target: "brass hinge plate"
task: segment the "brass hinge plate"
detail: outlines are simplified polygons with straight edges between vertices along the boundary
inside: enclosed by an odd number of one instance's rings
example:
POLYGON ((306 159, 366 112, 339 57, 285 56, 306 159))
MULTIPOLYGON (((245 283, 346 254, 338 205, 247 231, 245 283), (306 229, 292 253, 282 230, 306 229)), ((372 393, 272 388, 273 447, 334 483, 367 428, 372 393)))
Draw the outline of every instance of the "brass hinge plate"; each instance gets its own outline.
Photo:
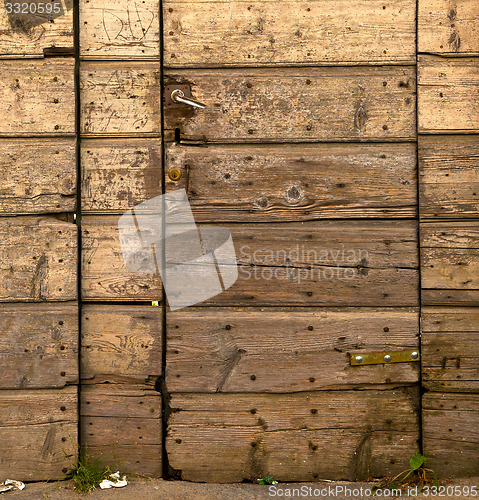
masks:
POLYGON ((408 362, 416 362, 420 361, 419 349, 412 349, 410 350, 375 352, 366 352, 362 351, 350 352, 350 365, 353 366, 371 365, 378 364, 403 363, 408 362))

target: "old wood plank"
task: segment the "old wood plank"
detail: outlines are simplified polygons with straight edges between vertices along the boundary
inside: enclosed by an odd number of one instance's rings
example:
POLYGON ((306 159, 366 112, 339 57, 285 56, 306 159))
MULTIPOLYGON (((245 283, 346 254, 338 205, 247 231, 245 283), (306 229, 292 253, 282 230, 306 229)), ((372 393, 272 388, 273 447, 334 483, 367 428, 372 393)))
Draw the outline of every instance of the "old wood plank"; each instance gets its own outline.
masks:
POLYGON ((127 269, 124 261, 119 239, 118 218, 113 216, 95 217, 84 216, 82 222, 82 295, 85 300, 104 298, 111 300, 133 299, 138 300, 159 300, 162 296, 162 287, 159 274, 136 273, 127 269))
MULTIPOLYGON (((301 223, 237 224, 226 226, 231 232, 235 246, 239 275, 235 284, 223 293, 205 302, 206 305, 245 306, 263 305, 415 306, 418 302, 417 230, 415 221, 317 221, 306 226, 301 223)), ((140 300, 156 300, 162 295, 159 275, 138 273, 127 270, 122 256, 118 234, 118 216, 86 216, 83 220, 83 266, 82 283, 85 300, 103 299, 118 300, 129 298, 140 300)))
POLYGON ((67 384, 78 383, 78 308, 75 303, 65 304, 0 304, 0 370, 2 374, 0 381, 0 389, 49 388, 59 388, 67 384))
MULTIPOLYGON (((62 2, 58 1, 47 7, 43 1, 43 10, 50 9, 51 13, 18 14, 12 13, 8 15, 6 5, 0 9, 0 58, 21 58, 42 57, 45 51, 53 51, 61 49, 69 49, 73 53, 73 2, 67 0, 62 2)), ((32 9, 39 6, 40 2, 30 2, 26 2, 32 9)), ((22 10, 24 10, 22 1, 22 10)))
POLYGON ((392 383, 413 383, 418 381, 419 363, 404 363, 350 367, 349 352, 363 349, 369 352, 418 348, 419 319, 417 310, 411 309, 312 309, 262 309, 189 308, 167 314, 167 387, 170 392, 292 392, 343 388, 347 386, 392 383))
MULTIPOLYGON (((415 138, 415 72, 413 67, 328 67, 316 68, 304 68, 272 69, 169 70, 166 76, 166 84, 190 84, 194 98, 208 105, 205 110, 197 110, 187 107, 165 109, 165 131, 170 132, 178 127, 185 138, 204 138, 209 142, 293 142, 386 140, 410 140, 415 138)), ((139 107, 139 103, 131 100, 130 105, 139 107)), ((131 114, 139 114, 131 108, 131 114)))
POLYGON ((75 209, 76 175, 75 144, 74 139, 60 139, 56 140, 46 139, 25 140, 21 139, 0 140, 0 215, 58 212, 71 212, 75 209))
POLYGON ((479 55, 479 33, 477 26, 479 19, 479 9, 477 3, 473 0, 462 0, 452 3, 447 0, 419 0, 418 5, 418 52, 425 52, 443 54, 448 56, 463 55, 479 55))
POLYGON ((115 306, 86 305, 83 309, 82 326, 82 379, 108 376, 142 380, 161 375, 161 345, 162 331, 161 308, 148 306, 115 306))
POLYGON ((422 320, 422 334, 421 338, 422 352, 422 371, 423 385, 428 389, 434 391, 448 391, 479 392, 479 307, 424 307, 421 312, 422 320))
POLYGON ((161 395, 150 387, 126 384, 96 384, 82 386, 81 397, 81 415, 82 445, 86 446, 88 454, 93 457, 102 455, 104 463, 109 463, 125 472, 138 473, 144 473, 157 476, 161 475, 162 468, 161 461, 161 395))
POLYGON ((96 4, 87 0, 83 0, 79 2, 80 23, 81 27, 80 34, 80 54, 83 59, 145 59, 160 58, 160 23, 159 19, 160 7, 158 0, 148 0, 132 3, 125 0, 116 0, 107 4, 96 4))
POLYGON ((200 67, 300 65, 360 63, 364 64, 413 63, 415 52, 415 5, 407 0, 391 1, 340 0, 333 3, 307 0, 295 1, 256 1, 250 2, 218 1, 175 0, 163 2, 164 20, 165 62, 169 67, 200 67))
POLYGON ((22 216, 0 219, 0 302, 20 301, 25 302, 50 301, 62 301, 75 300, 77 295, 76 275, 77 259, 77 229, 75 224, 63 222, 51 217, 35 217, 22 216))
POLYGON ((420 133, 470 133, 479 132, 479 106, 477 102, 477 88, 479 84, 479 59, 471 58, 447 58, 425 55, 419 55, 418 60, 418 128, 420 133))
POLYGON ((2 61, 0 68, 0 93, 3 97, 0 101, 0 136, 17 136, 74 135, 75 129, 74 60, 67 58, 60 59, 8 61, 2 61))
POLYGON ((119 140, 88 140, 82 141, 81 152, 82 174, 82 209, 84 213, 123 213, 134 206, 162 194, 162 166, 161 139, 121 139, 119 140))
POLYGON ((479 136, 418 136, 419 171, 420 181, 419 185, 420 195, 420 217, 427 218, 435 217, 448 218, 477 218, 479 210, 479 136))
POLYGON ((81 112, 81 133, 85 135, 147 135, 160 136, 160 106, 161 102, 160 73, 159 63, 135 62, 107 62, 97 63, 85 62, 80 73, 81 112))
POLYGON ((205 148, 193 148, 172 143, 166 150, 166 172, 173 168, 182 171, 182 176, 179 181, 173 181, 166 175, 166 190, 170 191, 185 187, 188 179, 190 201, 196 221, 213 222, 227 221, 260 222, 341 217, 416 217, 416 167, 415 146, 408 144, 390 145, 348 144, 340 146, 332 144, 287 145, 211 145, 205 148))
POLYGON ((35 390, 0 390, 0 438, 2 445, 2 458, 0 462, 0 481, 10 478, 26 481, 34 481, 58 479, 64 478, 73 463, 77 439, 77 387, 68 387, 61 389, 35 390))
POLYGON ((418 422, 416 407, 418 398, 417 391, 339 391, 290 394, 173 394, 171 398, 172 411, 168 423, 167 449, 170 466, 179 471, 184 480, 215 482, 240 482, 245 479, 255 481, 267 474, 280 481, 313 481, 319 478, 356 480, 398 473, 413 451, 417 450, 418 422))
POLYGON ((429 466, 435 470, 438 476, 449 477, 453 475, 457 477, 477 477, 479 470, 479 464, 477 458, 479 451, 479 394, 443 394, 430 392, 423 396, 423 437, 424 449, 430 452, 428 460, 429 466))
POLYGON ((449 298, 447 303, 454 303, 454 295, 459 291, 457 301, 461 303, 469 299, 473 305, 479 296, 479 223, 472 222, 455 222, 425 223, 421 224, 421 285, 423 289, 429 289, 430 293, 426 296, 428 304, 438 303, 439 297, 435 300, 433 290, 439 289, 447 290, 449 298), (469 296, 459 293, 462 291, 470 291, 469 296))

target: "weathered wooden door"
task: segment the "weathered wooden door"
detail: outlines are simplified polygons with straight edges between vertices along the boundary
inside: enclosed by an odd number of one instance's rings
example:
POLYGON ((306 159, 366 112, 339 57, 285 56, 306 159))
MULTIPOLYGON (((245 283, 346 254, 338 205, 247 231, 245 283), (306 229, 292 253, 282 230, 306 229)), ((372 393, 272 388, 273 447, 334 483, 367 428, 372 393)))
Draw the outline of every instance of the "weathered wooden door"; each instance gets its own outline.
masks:
POLYGON ((228 290, 194 307, 166 313, 166 385, 169 395, 166 447, 170 470, 182 479, 219 482, 250 480, 269 474, 282 481, 305 481, 320 478, 364 479, 398 472, 418 447, 419 364, 408 358, 399 363, 383 363, 385 354, 419 349, 416 139, 415 3, 408 1, 206 1, 164 1, 164 83, 167 100, 175 87, 208 106, 203 110, 165 103, 164 118, 166 192, 186 188, 197 223, 228 227, 235 245, 239 277, 228 290), (380 364, 367 364, 365 353, 383 352, 380 364), (357 355, 364 356, 363 365, 351 366, 357 355))

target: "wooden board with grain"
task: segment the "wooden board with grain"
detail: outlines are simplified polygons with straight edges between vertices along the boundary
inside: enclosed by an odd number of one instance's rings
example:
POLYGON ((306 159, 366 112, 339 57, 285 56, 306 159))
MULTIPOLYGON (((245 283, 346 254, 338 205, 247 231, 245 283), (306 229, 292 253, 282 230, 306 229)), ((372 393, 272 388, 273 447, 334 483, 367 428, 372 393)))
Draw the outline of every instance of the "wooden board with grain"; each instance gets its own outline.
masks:
POLYGON ((423 448, 429 452, 428 465, 441 477, 448 478, 452 476, 459 477, 477 477, 479 473, 479 463, 477 459, 479 452, 479 394, 443 394, 430 392, 424 395, 422 402, 423 428, 423 448))
POLYGON ((114 139, 110 140, 82 140, 81 151, 82 177, 82 213, 123 213, 136 205, 162 194, 162 162, 161 139, 114 139))
POLYGON ((479 75, 479 58, 447 58, 425 55, 418 55, 418 133, 474 133, 479 132, 479 110, 478 97, 479 75))
MULTIPOLYGON (((415 139, 415 71, 413 67, 326 67, 240 69, 196 70, 169 70, 165 76, 166 85, 181 84, 191 86, 193 97, 207 105, 206 109, 196 110, 190 107, 165 108, 165 126, 168 138, 177 127, 184 139, 203 138, 208 142, 307 142, 330 141, 391 141, 415 139)), ((131 116, 138 115, 139 100, 130 100, 131 116)))
POLYGON ((454 2, 447 0, 419 0, 418 5, 418 51, 439 54, 443 54, 448 56, 479 55, 479 32, 477 28, 479 20, 479 6, 475 0, 461 0, 454 2))
POLYGON ((82 444, 87 446, 88 454, 94 458, 102 454, 104 463, 110 463, 114 467, 119 467, 122 472, 161 476, 162 466, 161 444, 162 440, 161 423, 161 395, 150 387, 142 385, 120 384, 83 384, 81 391, 81 424, 82 444))
POLYGON ((75 300, 77 295, 76 275, 77 271, 77 228, 75 224, 60 221, 52 217, 41 217, 21 216, 0 219, 0 302, 7 302, 18 301, 25 302, 64 301, 75 300))
POLYGON ((2 61, 0 68, 0 115, 2 119, 0 123, 0 136, 23 136, 74 135, 75 129, 74 59, 66 58, 59 59, 2 61))
POLYGON ((155 59, 160 59, 160 22, 159 17, 160 9, 159 0, 146 0, 131 2, 124 0, 116 0, 101 4, 85 0, 81 0, 79 4, 80 26, 80 56, 84 59, 155 59))
POLYGON ((68 384, 78 383, 78 306, 74 303, 51 303, 49 304, 0 304, 0 371, 2 375, 0 381, 0 389, 60 388, 68 384))
POLYGON ((479 297, 479 223, 471 221, 469 222, 441 222, 435 223, 429 222, 421 224, 420 232, 421 260, 421 286, 427 293, 422 295, 423 305, 448 304, 477 305, 479 297), (435 294, 436 290, 443 293, 435 294))
MULTIPOLYGON (((36 13, 39 5, 43 4, 43 10, 46 10, 46 2, 27 1, 28 10, 35 9, 35 14, 23 14, 7 13, 6 2, 0 6, 0 58, 24 58, 43 57, 45 53, 55 53, 55 51, 67 52, 73 56, 73 2, 69 0, 57 1, 51 4, 52 13, 36 13)), ((24 11, 25 2, 20 2, 24 11)), ((15 2, 11 2, 13 11, 15 2)))
MULTIPOLYGON (((238 265, 238 279, 232 287, 202 304, 229 306, 293 305, 364 306, 417 306, 418 300, 417 228, 415 221, 316 221, 306 225, 301 223, 235 224, 226 226, 231 232, 235 246, 238 265)), ((126 268, 120 247, 117 216, 84 216, 83 221, 83 266, 82 279, 83 297, 87 300, 105 299, 112 300, 156 300, 161 297, 161 284, 159 275, 134 272, 126 268)))
POLYGON ((421 338, 422 352, 422 374, 423 384, 428 390, 439 391, 479 392, 479 307, 424 307, 421 312, 422 320, 422 334, 421 338))
POLYGON ((479 211, 479 136, 472 135, 470 136, 420 136, 418 144, 419 164, 420 218, 477 218, 479 211))
POLYGON ((376 384, 414 383, 418 381, 419 363, 404 363, 350 367, 350 351, 379 352, 419 348, 419 322, 418 311, 413 309, 372 309, 368 308, 314 309, 245 309, 189 308, 167 314, 167 387, 169 392, 269 392, 292 392, 346 388, 356 386, 366 387, 376 384))
POLYGON ((358 480, 397 474, 417 447, 419 435, 417 414, 418 392, 413 389, 385 391, 339 391, 290 394, 172 394, 170 404, 172 412, 168 421, 168 432, 166 444, 170 466, 181 474, 182 479, 190 481, 227 482, 255 481, 259 478, 269 475, 282 482, 295 481, 313 481, 324 478, 358 480), (334 449, 334 460, 325 460, 331 453, 334 449))
POLYGON ((84 135, 111 135, 115 136, 144 135, 161 136, 160 125, 160 110, 161 100, 160 77, 160 68, 159 63, 135 62, 104 62, 100 63, 84 62, 80 72, 80 132, 84 135))
POLYGON ((68 387, 61 389, 27 390, 0 390, 0 440, 1 444, 0 483, 9 477, 24 481, 37 481, 63 479, 71 469, 77 446, 77 426, 78 422, 77 399, 77 387, 68 387))
POLYGON ((82 324, 82 363, 81 367, 82 379, 102 379, 106 378, 113 381, 117 378, 145 381, 150 377, 161 376, 161 355, 162 323, 161 308, 149 306, 95 305, 85 305, 83 309, 82 324))
POLYGON ((324 1, 301 0, 265 1, 169 0, 163 3, 164 22, 165 64, 170 67, 281 66, 339 64, 360 64, 415 63, 415 4, 407 0, 371 0, 340 0, 333 3, 324 1))
POLYGON ((416 217, 416 157, 415 146, 408 144, 386 145, 354 144, 337 145, 329 144, 299 145, 213 145, 203 148, 193 148, 172 143, 166 149, 165 172, 178 168, 182 174, 180 181, 173 181, 166 175, 166 191, 189 187, 189 197, 195 218, 199 222, 258 222, 306 220, 323 218, 416 217))
POLYGON ((60 212, 71 212, 75 210, 76 182, 76 170, 75 147, 74 139, 37 139, 33 140, 17 139, 1 139, 0 144, 0 212, 1 216, 18 214, 60 212))

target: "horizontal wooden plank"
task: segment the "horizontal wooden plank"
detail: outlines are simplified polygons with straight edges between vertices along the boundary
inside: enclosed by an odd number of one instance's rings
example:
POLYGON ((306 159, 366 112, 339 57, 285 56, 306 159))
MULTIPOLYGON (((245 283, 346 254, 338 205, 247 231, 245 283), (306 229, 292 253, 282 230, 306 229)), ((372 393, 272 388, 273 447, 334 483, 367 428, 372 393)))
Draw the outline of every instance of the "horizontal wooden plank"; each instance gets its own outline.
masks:
POLYGON ((419 0, 418 5, 418 51, 442 54, 449 56, 460 55, 479 55, 479 33, 476 28, 479 21, 479 9, 475 0, 463 0, 452 3, 447 0, 419 0))
POLYGON ((419 435, 416 408, 418 398, 417 391, 340 391, 293 394, 244 394, 173 394, 171 398, 172 411, 168 423, 167 449, 170 467, 181 472, 182 480, 226 483, 257 479, 269 474, 279 481, 313 481, 318 478, 359 480, 398 473, 416 449, 419 435))
MULTIPOLYGON (((238 280, 231 288, 204 303, 208 305, 242 306, 265 305, 415 306, 418 302, 417 230, 415 221, 321 221, 305 225, 301 223, 228 225, 235 246, 238 265, 238 280)), ((102 299, 121 300, 134 298, 138 300, 157 300, 161 295, 160 275, 133 272, 126 269, 120 246, 116 216, 85 216, 83 220, 83 268, 82 277, 83 297, 88 300, 102 299)))
POLYGON ((180 181, 173 181, 166 175, 166 191, 188 187, 190 201, 196 221, 208 222, 239 221, 257 222, 305 220, 340 217, 415 217, 417 208, 416 152, 413 144, 389 144, 377 145, 363 144, 265 145, 213 145, 203 148, 193 148, 181 145, 172 144, 167 147, 165 172, 178 168, 182 174, 180 181))
MULTIPOLYGON (((47 7, 46 2, 26 1, 29 11, 35 9, 33 14, 15 14, 15 8, 12 4, 12 13, 8 14, 6 5, 0 9, 0 58, 18 58, 43 57, 45 51, 53 52, 60 49, 70 49, 73 56, 73 2, 69 0, 55 2, 47 7), (44 13, 38 13, 38 10, 44 10, 44 13), (44 7, 39 9, 40 4, 44 7)), ((24 3, 22 1, 22 10, 25 10, 24 3)))
POLYGON ((453 289, 455 290, 426 289, 422 289, 421 294, 421 301, 422 305, 437 305, 460 306, 470 306, 479 304, 479 290, 461 290, 453 289))
MULTIPOLYGON (((454 302, 452 296, 458 291, 465 290, 473 292, 471 299, 473 304, 479 293, 479 223, 473 222, 444 222, 440 223, 421 223, 421 284, 423 289, 440 289, 447 290, 449 296, 448 303, 454 302)), ((435 303, 431 292, 428 296, 428 303, 435 303)))
POLYGON ((160 110, 161 100, 160 77, 160 66, 158 62, 153 63, 141 62, 130 62, 126 65, 122 62, 107 62, 100 63, 84 62, 80 74, 80 85, 81 103, 80 107, 81 133, 87 135, 148 135, 161 136, 160 125, 160 110))
POLYGON ((2 61, 0 68, 0 93, 3 97, 0 101, 0 136, 32 136, 55 135, 74 135, 75 129, 74 60, 67 57, 43 60, 2 61))
POLYGON ((422 335, 421 339, 422 351, 422 373, 423 385, 428 389, 434 391, 448 391, 479 392, 479 308, 475 307, 454 308, 448 307, 424 307, 422 311, 422 335))
POLYGON ((62 301, 75 300, 77 296, 76 276, 77 272, 77 228, 75 224, 60 221, 51 217, 35 217, 21 216, 0 219, 0 302, 20 301, 24 302, 49 301, 62 301))
POLYGON ((132 473, 142 473, 161 477, 162 466, 161 445, 162 440, 161 421, 161 395, 150 387, 142 385, 120 384, 82 385, 81 396, 81 415, 82 445, 86 446, 88 454, 93 457, 102 455, 103 463, 109 463, 123 472, 132 473))
POLYGON ((145 0, 131 4, 126 0, 116 0, 107 4, 96 4, 87 0, 83 0, 79 2, 80 27, 80 56, 84 59, 145 59, 160 58, 160 23, 159 18, 160 6, 158 0, 145 0))
POLYGON ((0 462, 0 481, 10 478, 25 481, 36 481, 60 479, 64 478, 74 462, 74 454, 76 450, 78 413, 77 412, 77 387, 68 387, 63 389, 35 390, 0 390, 0 438, 2 445, 2 458, 0 462))
POLYGON ((161 308, 148 306, 114 306, 85 305, 83 309, 82 324, 82 360, 81 371, 83 379, 108 376, 142 380, 161 375, 162 329, 161 308))
POLYGON ((477 477, 479 473, 479 463, 477 459, 479 451, 479 395, 467 394, 441 394, 432 392, 424 395, 423 400, 423 441, 424 449, 429 451, 428 465, 435 470, 439 477, 477 477))
MULTIPOLYGON (((189 84, 194 97, 207 105, 207 109, 197 110, 189 107, 165 108, 165 124, 167 132, 179 128, 185 139, 203 137, 209 142, 315 142, 319 141, 408 140, 415 139, 415 71, 413 67, 304 67, 306 68, 270 69, 170 70, 165 76, 167 84, 189 84)), ((139 103, 131 100, 131 105, 139 107, 139 103)), ((137 114, 137 110, 131 109, 131 115, 137 114)))
POLYGON ((63 387, 67 384, 78 383, 78 307, 76 303, 64 304, 0 304, 0 368, 2 375, 0 382, 0 389, 49 388, 63 387))
POLYGON ((174 0, 163 3, 164 19, 165 60, 168 67, 257 66, 336 64, 360 63, 364 64, 413 63, 415 52, 415 5, 407 0, 387 1, 340 0, 333 3, 307 0, 261 1, 244 2, 224 1, 174 0))
POLYGON ((420 217, 425 218, 439 217, 444 218, 477 218, 479 210, 479 136, 418 136, 419 171, 420 181, 419 185, 420 195, 420 217))
POLYGON ((93 213, 123 213, 136 205, 154 197, 162 194, 162 162, 161 139, 146 139, 90 140, 86 139, 81 146, 82 182, 82 211, 93 213))
POLYGON ((75 143, 74 139, 37 139, 33 140, 17 139, 0 140, 0 215, 58 212, 71 212, 75 210, 76 174, 75 143))
POLYGON ((477 102, 477 88, 479 84, 479 59, 469 58, 449 58, 421 55, 418 58, 418 127, 419 133, 470 133, 479 132, 479 108, 477 102))
POLYGON ((209 308, 189 309, 171 312, 167 316, 167 386, 169 392, 289 392, 331 389, 389 383, 415 383, 418 379, 419 363, 404 363, 350 367, 350 351, 364 350, 369 352, 418 348, 419 319, 417 309, 341 309, 273 310, 209 308))

